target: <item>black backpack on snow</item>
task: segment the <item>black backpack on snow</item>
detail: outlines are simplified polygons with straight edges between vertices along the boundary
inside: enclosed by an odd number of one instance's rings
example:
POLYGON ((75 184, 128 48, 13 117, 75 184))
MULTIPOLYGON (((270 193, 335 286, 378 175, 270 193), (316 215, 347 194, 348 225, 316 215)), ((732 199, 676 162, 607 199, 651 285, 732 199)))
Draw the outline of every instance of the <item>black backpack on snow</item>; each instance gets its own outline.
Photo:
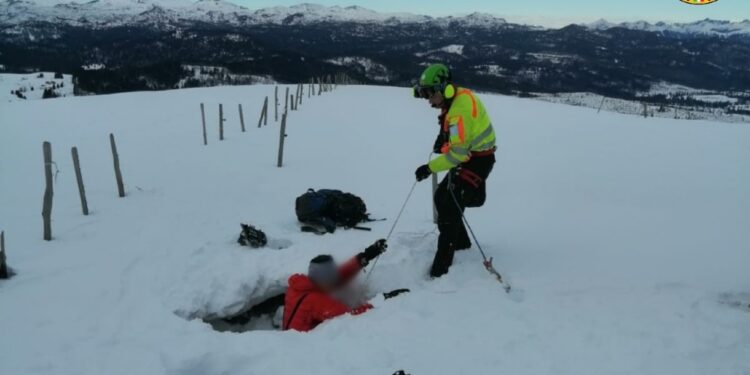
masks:
POLYGON ((330 233, 334 232, 337 226, 349 228, 353 228, 362 222, 370 221, 366 206, 363 200, 355 195, 337 190, 325 189, 318 190, 310 189, 305 193, 296 199, 295 210, 299 221, 305 224, 324 227, 326 231, 330 233))

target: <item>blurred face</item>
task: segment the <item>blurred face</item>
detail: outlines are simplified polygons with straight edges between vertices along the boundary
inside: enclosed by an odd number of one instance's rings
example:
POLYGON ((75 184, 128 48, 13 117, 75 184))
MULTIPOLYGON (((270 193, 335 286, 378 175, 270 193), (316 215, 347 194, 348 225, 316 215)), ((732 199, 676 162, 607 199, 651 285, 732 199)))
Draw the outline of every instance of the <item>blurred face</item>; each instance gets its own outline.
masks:
POLYGON ((316 283, 316 286, 322 291, 326 293, 328 293, 333 292, 336 288, 336 284, 334 283, 324 283, 318 282, 320 283, 316 283))
POLYGON ((442 108, 445 104, 445 99, 440 89, 432 86, 414 86, 414 93, 415 97, 420 98, 426 99, 433 108, 442 108))

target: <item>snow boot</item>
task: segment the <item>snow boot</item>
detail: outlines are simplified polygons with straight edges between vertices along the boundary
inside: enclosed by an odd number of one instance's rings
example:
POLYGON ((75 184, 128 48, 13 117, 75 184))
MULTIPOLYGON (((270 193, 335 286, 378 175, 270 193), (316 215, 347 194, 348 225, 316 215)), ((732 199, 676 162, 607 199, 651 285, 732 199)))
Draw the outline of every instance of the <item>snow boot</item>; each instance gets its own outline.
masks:
POLYGON ((459 229, 457 229, 457 233, 455 237, 452 242, 455 250, 458 251, 467 250, 471 248, 472 244, 465 227, 462 222, 459 229))
POLYGON ((449 272, 449 269, 452 264, 455 250, 453 246, 449 241, 448 236, 443 233, 441 233, 438 240, 438 246, 429 275, 433 278, 438 278, 449 272))

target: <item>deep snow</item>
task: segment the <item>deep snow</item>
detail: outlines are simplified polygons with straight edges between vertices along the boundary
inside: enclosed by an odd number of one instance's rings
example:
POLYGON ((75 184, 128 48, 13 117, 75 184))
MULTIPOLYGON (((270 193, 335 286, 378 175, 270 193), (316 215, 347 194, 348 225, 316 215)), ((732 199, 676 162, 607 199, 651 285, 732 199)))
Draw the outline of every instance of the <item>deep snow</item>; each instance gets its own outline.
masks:
POLYGON ((324 251, 344 260, 387 232, 413 181, 413 170, 424 161, 436 134, 435 112, 402 88, 347 87, 304 101, 299 111, 290 113, 284 168, 275 168, 279 126, 255 127, 263 96, 273 97, 273 85, 135 93, 0 104, 0 228, 6 231, 9 264, 19 275, 0 283, 0 374, 390 374, 402 368, 413 374, 750 374, 750 312, 740 306, 749 302, 750 224, 750 128, 746 125, 635 117, 518 98, 482 95, 499 134, 498 163, 490 181, 488 205, 467 211, 468 218, 499 270, 525 293, 522 301, 512 301, 483 269, 477 251, 459 253, 450 274, 433 282, 425 278, 435 247, 429 182, 420 183, 367 287, 359 283, 366 295, 406 286, 413 292, 385 302, 375 298, 376 309, 362 316, 338 318, 309 333, 256 331, 240 334, 216 332, 195 316, 227 315, 283 289, 283 280, 291 273, 304 271, 310 258, 324 251), (390 220, 372 224, 373 232, 341 231, 324 237, 298 232, 293 210, 294 198, 310 187, 336 187, 362 195, 373 214, 390 220), (41 205, 43 189, 42 141, 50 140, 59 172, 56 184, 52 243, 42 241, 41 205), (281 250, 250 250, 235 244, 240 222, 251 222, 288 247, 281 250), (82 217, 69 150, 78 145, 92 215, 82 217), (116 134, 128 197, 117 199, 107 135, 116 134), (206 102, 210 144, 202 146, 199 103, 206 102), (217 131, 218 103, 225 104, 227 141, 219 142, 217 131), (243 103, 248 133, 240 133, 236 104, 243 103))

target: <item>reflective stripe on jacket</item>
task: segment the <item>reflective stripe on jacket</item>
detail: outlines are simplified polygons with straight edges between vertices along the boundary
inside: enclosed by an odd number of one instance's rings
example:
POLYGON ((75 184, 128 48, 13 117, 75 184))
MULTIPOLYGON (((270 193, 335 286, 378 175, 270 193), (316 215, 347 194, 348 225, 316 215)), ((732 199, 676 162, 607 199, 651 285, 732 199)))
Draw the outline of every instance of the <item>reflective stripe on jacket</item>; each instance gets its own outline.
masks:
POLYGON ((435 173, 448 170, 468 161, 472 152, 486 151, 494 148, 496 144, 495 133, 488 115, 483 104, 470 90, 459 87, 445 118, 443 129, 449 136, 449 141, 443 148, 443 154, 430 161, 429 166, 430 170, 435 173))

